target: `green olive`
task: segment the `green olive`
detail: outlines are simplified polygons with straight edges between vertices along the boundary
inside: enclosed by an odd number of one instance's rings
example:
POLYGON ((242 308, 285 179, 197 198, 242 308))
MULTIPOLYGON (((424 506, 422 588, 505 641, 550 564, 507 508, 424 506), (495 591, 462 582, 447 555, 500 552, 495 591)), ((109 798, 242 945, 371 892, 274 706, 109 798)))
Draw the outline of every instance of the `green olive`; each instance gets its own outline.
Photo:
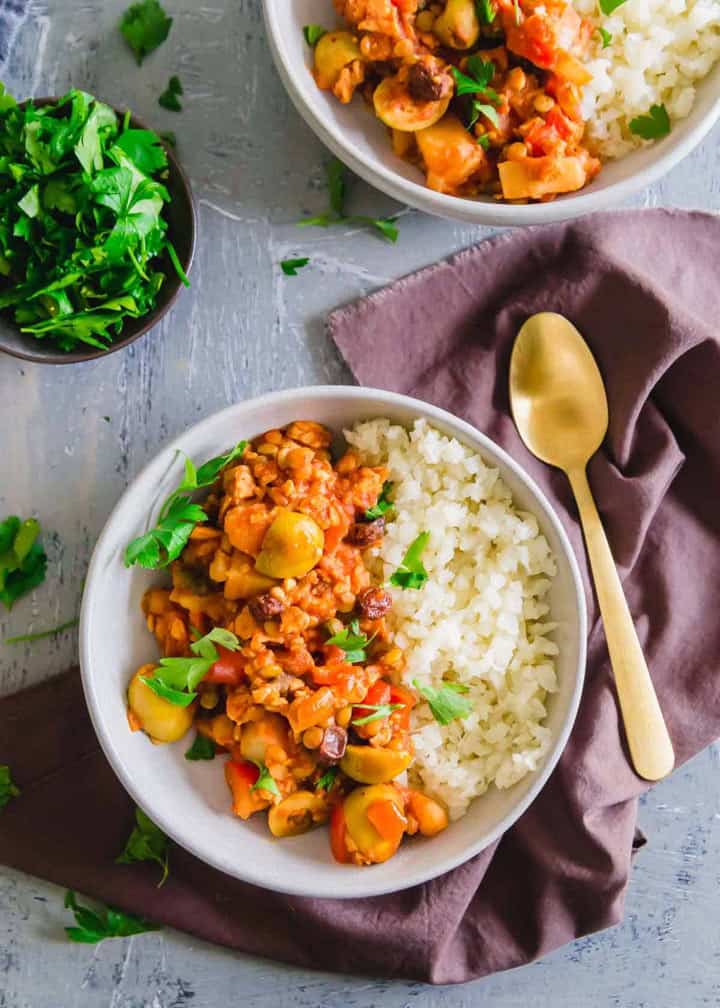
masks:
POLYGON ((323 800, 311 792, 302 790, 292 794, 277 804, 271 807, 268 817, 268 822, 271 833, 277 837, 283 837, 296 836, 306 832, 315 824, 324 820, 327 816, 327 808, 323 800))
POLYGON ((475 0, 448 0, 445 10, 435 21, 433 27, 433 32, 442 43, 451 48, 461 50, 469 49, 476 44, 480 34, 480 25, 477 13, 475 0))
POLYGON ((309 516, 283 508, 276 516, 266 533, 255 565, 258 572, 269 577, 282 579, 303 577, 316 565, 322 556, 324 545, 324 533, 315 521, 309 516))
POLYGON ((155 670, 154 665, 145 665, 140 668, 131 681, 128 690, 128 701, 130 709, 143 731, 156 743, 169 743, 177 741, 184 736, 192 725, 195 708, 195 703, 182 707, 174 704, 157 695, 143 680, 155 670))
POLYGON ((444 115, 449 105, 450 97, 427 101, 417 101, 411 97, 405 84, 396 77, 387 77, 376 88, 373 95, 375 113, 382 122, 393 129, 405 132, 415 132, 433 125, 444 115))
POLYGON ((407 752, 394 750, 366 745, 348 745, 340 764, 342 771, 349 777, 361 783, 370 784, 380 784, 392 780, 405 770, 410 764, 412 760, 411 754, 407 752))
POLYGON ((332 89, 338 81, 341 73, 345 66, 354 61, 362 58, 357 37, 349 31, 331 31, 323 35, 315 47, 314 54, 314 65, 316 82, 321 89, 328 90, 332 89))
POLYGON ((396 788, 386 784, 359 788, 355 789, 344 801, 343 810, 347 833, 362 855, 372 863, 380 863, 389 859, 397 850, 397 844, 383 838, 367 817, 368 808, 373 804, 390 801, 394 803, 402 815, 403 810, 401 798, 396 788))

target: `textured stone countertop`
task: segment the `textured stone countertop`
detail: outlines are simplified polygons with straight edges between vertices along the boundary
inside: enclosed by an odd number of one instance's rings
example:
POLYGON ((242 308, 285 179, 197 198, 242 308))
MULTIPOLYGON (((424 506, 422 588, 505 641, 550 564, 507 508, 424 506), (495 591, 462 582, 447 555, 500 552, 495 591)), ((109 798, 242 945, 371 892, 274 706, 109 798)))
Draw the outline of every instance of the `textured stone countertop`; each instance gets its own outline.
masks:
MULTIPOLYGON (((114 27, 126 0, 34 0, 5 73, 6 84, 18 95, 61 93, 74 84, 119 105, 128 104, 160 129, 173 129, 198 199, 201 237, 192 287, 157 329, 129 349, 85 366, 56 368, 0 359, 0 514, 38 511, 48 533, 50 561, 57 577, 0 619, 0 637, 58 623, 75 615, 91 547, 121 490, 163 443, 194 421, 232 402, 269 390, 309 383, 348 382, 349 376, 322 331, 326 311, 483 237, 484 231, 403 211, 397 247, 357 230, 297 230, 293 223, 301 213, 323 209, 323 149, 292 108, 269 59, 258 0, 164 0, 175 21, 169 41, 138 70, 114 27), (186 88, 182 114, 163 111, 155 102, 171 73, 179 73, 186 88), (277 268, 281 258, 311 253, 314 272, 288 279, 277 268)), ((67 944, 63 934, 62 889, 0 868, 0 1008, 215 1008, 226 1005, 260 1008, 370 1008, 460 1008, 483 1003, 498 1008, 600 1008, 679 1008, 720 1004, 720 796, 718 778, 720 749, 709 749, 654 790, 642 804, 639 823, 650 839, 635 865, 622 926, 578 942, 531 966, 462 987, 438 988, 309 972, 239 956, 170 931, 103 943, 97 947, 67 944)), ((720 127, 662 182, 643 193, 632 205, 720 209, 720 127)), ((0 645, 0 692, 7 693, 49 675, 77 658, 74 633, 15 649, 0 645)), ((359 182, 353 196, 358 212, 388 213, 398 207, 359 182)))

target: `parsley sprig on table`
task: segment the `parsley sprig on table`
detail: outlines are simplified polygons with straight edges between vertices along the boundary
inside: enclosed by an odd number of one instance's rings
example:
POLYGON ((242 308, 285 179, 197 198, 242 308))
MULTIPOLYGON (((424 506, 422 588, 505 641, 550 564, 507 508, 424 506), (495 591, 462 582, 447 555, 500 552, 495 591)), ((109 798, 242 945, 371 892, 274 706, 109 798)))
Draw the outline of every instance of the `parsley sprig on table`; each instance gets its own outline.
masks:
POLYGON ((173 19, 167 15, 158 0, 143 0, 133 4, 124 12, 120 22, 120 30, 135 55, 137 63, 141 64, 147 55, 161 45, 166 39, 171 28, 173 19))
POLYGON ((484 61, 478 54, 468 57, 466 64, 467 74, 462 72, 455 67, 451 67, 451 72, 456 81, 456 96, 472 95, 470 117, 467 123, 468 130, 473 127, 482 113, 497 128, 499 124, 498 112, 494 106, 500 102, 500 95, 489 85, 495 73, 495 67, 492 61, 484 61))
POLYGON ((68 889, 63 905, 72 911, 76 922, 76 927, 65 927, 66 935, 74 942, 94 944, 107 938, 125 937, 150 931, 161 930, 160 926, 128 913, 109 907, 104 907, 96 911, 78 904, 74 892, 68 889))
POLYGON ((326 164, 326 173, 330 207, 328 212, 297 221, 299 227, 309 226, 328 227, 335 224, 355 224, 372 228, 388 241, 395 243, 399 233, 396 223, 397 218, 389 217, 374 217, 363 215, 346 216, 345 211, 345 201, 347 193, 347 169, 336 157, 326 164))
POLYGON ((158 98, 158 104, 165 109, 173 111, 182 111, 182 106, 179 100, 179 96, 183 95, 183 87, 178 77, 174 75, 170 77, 167 87, 164 92, 162 92, 158 98))
POLYGON ((151 676, 143 677, 142 681, 159 696, 173 704, 184 707, 188 706, 197 696, 196 689, 200 682, 219 658, 216 643, 231 651, 237 651, 241 643, 234 633, 220 627, 215 627, 209 633, 195 641, 189 646, 193 657, 165 657, 160 659, 158 666, 151 676))
POLYGON ((8 765, 0 765, 0 811, 8 804, 11 799, 19 796, 21 792, 12 780, 10 769, 8 765))
POLYGON ((349 664, 364 662, 367 658, 366 649, 375 637, 368 638, 360 629, 358 620, 352 620, 349 626, 327 639, 326 644, 339 646, 345 653, 345 661, 349 664))
POLYGON ((33 518, 22 521, 18 516, 10 516, 0 523, 0 601, 10 610, 16 601, 44 581, 47 563, 47 557, 38 540, 40 533, 39 521, 33 518))
POLYGON ((280 261, 280 264, 282 271, 286 276, 296 276, 299 270, 308 265, 310 261, 309 257, 301 257, 299 258, 291 258, 280 261))
POLYGON ((671 125, 668 113, 664 104, 657 104, 650 107, 649 114, 636 117, 630 120, 629 127, 633 133, 647 140, 658 139, 670 133, 671 125))
POLYGON ((4 644, 13 645, 21 643, 32 642, 56 636, 78 625, 80 619, 76 617, 47 630, 39 631, 26 634, 9 637, 5 639, 4 644))
POLYGON ((121 853, 116 859, 116 863, 126 864, 141 861, 155 861, 160 865, 162 872, 158 887, 162 887, 168 876, 168 838, 140 808, 136 807, 135 817, 136 823, 121 853))
POLYGON ((421 558, 430 538, 430 532, 421 532, 409 547, 398 569, 391 575, 390 582, 393 586, 405 589, 419 589, 428 581, 428 575, 421 558))
POLYGON ((211 459, 197 469, 188 457, 185 461, 185 476, 181 483, 167 498, 160 509, 156 526, 130 543, 126 549, 124 561, 127 568, 136 564, 149 569, 155 569, 166 566, 182 552, 196 524, 207 520, 207 515, 201 506, 193 502, 190 495, 198 490, 212 485, 224 468, 243 454, 247 445, 247 441, 240 441, 229 453, 211 459))
POLYGON ((413 680, 413 685, 428 703, 435 720, 442 725, 446 725, 455 719, 467 717, 473 710, 472 703, 463 694, 468 693, 468 687, 458 683, 444 683, 438 688, 427 686, 422 686, 417 680, 413 680))
POLYGON ((188 282, 168 237, 164 211, 171 198, 164 184, 168 165, 166 152, 159 137, 151 131, 129 128, 129 114, 120 122, 114 110, 83 91, 73 90, 53 104, 37 107, 28 101, 22 108, 0 90, 0 309, 11 309, 21 330, 39 339, 50 338, 63 350, 72 350, 80 342, 103 350, 121 333, 125 320, 143 317, 154 309, 159 290, 167 278, 161 257, 166 256, 184 284, 188 282))

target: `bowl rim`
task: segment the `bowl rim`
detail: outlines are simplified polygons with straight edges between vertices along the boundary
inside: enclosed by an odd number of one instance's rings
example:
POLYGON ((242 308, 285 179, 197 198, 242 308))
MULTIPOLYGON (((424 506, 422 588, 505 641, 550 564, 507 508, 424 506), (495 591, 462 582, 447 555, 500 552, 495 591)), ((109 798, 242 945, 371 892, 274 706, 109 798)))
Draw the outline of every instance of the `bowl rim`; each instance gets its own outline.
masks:
MULTIPOLYGON (((146 334, 159 323, 174 305, 184 287, 179 277, 174 275, 172 295, 160 310, 156 308, 148 315, 138 320, 144 322, 136 333, 116 340, 104 350, 88 347, 87 351, 73 351, 65 353, 59 350, 47 351, 43 354, 27 349, 8 346, 0 339, 0 352, 21 360, 39 364, 54 365, 76 364, 101 359, 132 344, 146 334)), ((183 168, 172 146, 160 137, 167 156, 169 165, 185 193, 191 211, 188 222, 188 231, 190 250, 186 262, 180 262, 188 278, 195 260, 198 230, 198 217, 196 200, 187 174, 183 168)), ((158 131, 131 110, 97 99, 110 106, 121 122, 126 113, 130 111, 130 125, 159 135, 158 131)), ((17 104, 22 107, 30 102, 37 106, 43 106, 60 100, 66 95, 28 97, 17 104)), ((14 322, 10 319, 10 325, 15 326, 14 322)))
POLYGON ((306 98, 303 87, 293 74, 291 59, 280 22, 281 3, 276 0, 262 0, 266 32, 276 68, 296 110, 326 146, 364 181, 400 202, 433 215, 475 224, 504 227, 527 226, 558 222, 604 209, 617 204, 656 182, 695 148, 720 118, 720 87, 709 111, 677 142, 670 142, 650 165, 596 191, 579 190, 546 203, 518 205, 467 199, 436 192, 422 184, 402 177, 382 162, 370 167, 345 138, 343 130, 321 116, 306 98))
POLYGON ((578 563, 571 543, 554 506, 534 480, 507 452, 474 426, 441 408, 413 397, 376 388, 336 385, 320 385, 281 390, 236 403, 210 415, 188 428, 154 454, 125 490, 110 514, 96 543, 88 568, 80 612, 79 641, 81 680, 87 708, 99 743, 114 772, 129 795, 169 837, 200 860, 223 873, 257 886, 290 895, 341 899, 376 896, 411 888, 444 874, 464 863, 498 840, 524 813, 546 785, 566 746, 575 722, 584 686, 587 648, 587 618, 586 599, 578 563), (100 711, 100 679, 90 667, 92 620, 91 596, 95 579, 103 577, 101 564, 106 541, 112 539, 111 533, 116 516, 133 496, 137 485, 161 455, 181 450, 187 439, 226 416, 230 419, 240 410, 249 415, 258 408, 287 403, 302 398, 333 399, 340 395, 356 401, 369 397, 439 422, 481 453, 498 460, 527 488, 557 536, 572 579, 578 653, 574 684, 563 725, 525 795, 496 826, 457 855, 438 860, 437 867, 430 871, 415 871, 396 881, 373 885, 372 872, 366 874, 362 887, 351 885, 346 892, 321 892, 303 883, 303 877, 278 885, 262 869, 256 871, 253 865, 229 864, 213 853, 211 844, 206 851, 192 836, 185 835, 175 821, 146 804, 140 783, 134 779, 114 748, 112 731, 106 731, 100 711))

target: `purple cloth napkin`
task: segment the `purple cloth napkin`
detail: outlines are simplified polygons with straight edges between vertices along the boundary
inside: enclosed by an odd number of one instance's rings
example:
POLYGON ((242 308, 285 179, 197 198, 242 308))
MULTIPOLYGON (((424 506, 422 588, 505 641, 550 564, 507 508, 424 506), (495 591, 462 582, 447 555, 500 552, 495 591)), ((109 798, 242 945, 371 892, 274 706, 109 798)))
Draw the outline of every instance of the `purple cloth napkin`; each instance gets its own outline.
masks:
POLYGON ((157 865, 113 863, 132 827, 132 804, 101 755, 85 709, 77 671, 0 701, 0 764, 9 764, 23 793, 0 812, 0 861, 225 946, 305 966, 448 983, 463 981, 527 962, 579 936, 620 920, 636 835, 637 797, 647 788, 629 765, 604 639, 588 578, 580 531, 566 478, 533 459, 522 445, 509 418, 506 387, 508 360, 514 335, 529 313, 557 310, 570 317, 589 340, 607 383, 611 420, 608 438, 590 466, 590 475, 680 763, 720 735, 720 625, 715 608, 720 594, 720 361, 716 273, 720 250, 720 219, 702 214, 645 211, 604 215, 544 229, 504 234, 404 280, 331 316, 330 332, 360 382, 409 393, 451 409, 493 437, 529 469, 555 504, 582 563, 591 616, 587 681, 576 726, 557 768, 536 802, 497 844, 446 876, 401 894, 344 902, 288 897, 254 888, 212 870, 181 849, 172 848, 170 880, 157 891, 157 865))

